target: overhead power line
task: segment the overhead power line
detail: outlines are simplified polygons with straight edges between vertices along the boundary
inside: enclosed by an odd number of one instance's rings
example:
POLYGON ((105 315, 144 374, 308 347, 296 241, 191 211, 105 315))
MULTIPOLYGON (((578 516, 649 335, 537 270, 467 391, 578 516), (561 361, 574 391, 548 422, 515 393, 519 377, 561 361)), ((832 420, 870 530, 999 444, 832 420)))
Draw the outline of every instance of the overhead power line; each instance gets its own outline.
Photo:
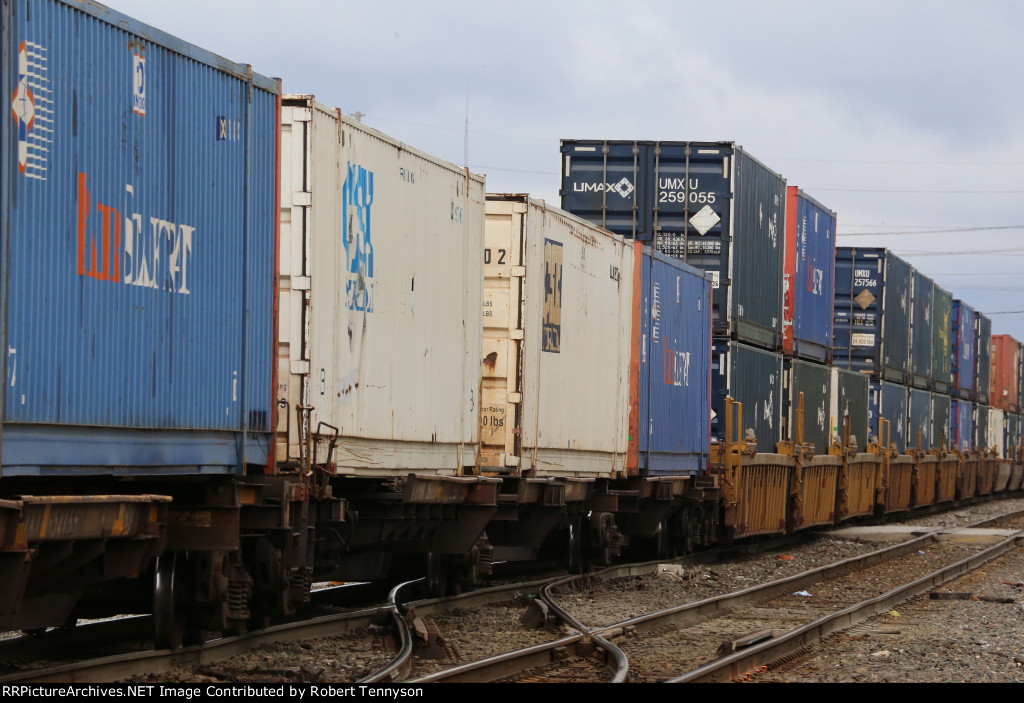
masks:
POLYGON ((847 236, 875 236, 908 235, 969 232, 1024 229, 1024 225, 1007 225, 1003 226, 969 227, 955 227, 936 229, 926 229, 911 231, 858 232, 839 232, 838 236, 842 237, 847 236))

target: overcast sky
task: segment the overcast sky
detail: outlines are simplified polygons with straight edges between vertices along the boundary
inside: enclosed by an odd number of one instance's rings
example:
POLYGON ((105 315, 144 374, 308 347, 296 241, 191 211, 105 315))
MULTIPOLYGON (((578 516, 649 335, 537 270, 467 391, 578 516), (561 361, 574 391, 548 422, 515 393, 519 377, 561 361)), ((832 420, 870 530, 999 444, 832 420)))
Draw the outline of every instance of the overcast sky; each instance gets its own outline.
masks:
POLYGON ((270 76, 282 77, 285 92, 308 93, 411 145, 461 165, 464 161, 468 113, 468 166, 487 175, 489 192, 526 192, 559 204, 559 139, 731 140, 837 213, 840 246, 887 246, 959 298, 992 317, 994 331, 1024 340, 1024 314, 995 314, 1024 310, 1024 8, 1019 0, 760 1, 584 2, 327 1, 108 0, 109 6, 270 76))

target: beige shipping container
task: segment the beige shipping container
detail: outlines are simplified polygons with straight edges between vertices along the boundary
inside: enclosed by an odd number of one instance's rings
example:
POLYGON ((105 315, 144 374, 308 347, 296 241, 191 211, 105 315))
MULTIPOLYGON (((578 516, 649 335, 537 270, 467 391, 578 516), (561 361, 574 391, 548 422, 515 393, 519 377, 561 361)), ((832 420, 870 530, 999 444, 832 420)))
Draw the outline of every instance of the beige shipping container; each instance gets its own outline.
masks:
POLYGON ((482 327, 484 179, 403 144, 303 95, 283 98, 281 145, 282 150, 278 397, 288 403, 278 411, 278 461, 308 462, 308 432, 315 436, 313 460, 325 461, 331 436, 338 435, 331 462, 339 474, 393 475, 419 471, 455 476, 476 471, 482 327))
POLYGON ((627 446, 630 356, 632 344, 633 249, 623 238, 529 196, 488 194, 484 256, 485 290, 483 305, 483 386, 480 418, 482 471, 568 477, 610 477, 624 475, 627 446))

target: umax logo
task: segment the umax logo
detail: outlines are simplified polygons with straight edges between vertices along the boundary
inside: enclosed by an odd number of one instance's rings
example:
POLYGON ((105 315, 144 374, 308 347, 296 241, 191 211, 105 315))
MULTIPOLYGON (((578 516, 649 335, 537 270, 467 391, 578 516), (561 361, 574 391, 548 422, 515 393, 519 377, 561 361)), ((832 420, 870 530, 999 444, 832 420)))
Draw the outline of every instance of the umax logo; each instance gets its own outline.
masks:
POLYGON ((189 295, 188 276, 192 255, 194 227, 153 217, 145 218, 139 212, 129 212, 135 188, 126 184, 123 213, 114 206, 96 202, 94 207, 87 183, 87 173, 79 173, 77 185, 77 274, 89 278, 189 295))

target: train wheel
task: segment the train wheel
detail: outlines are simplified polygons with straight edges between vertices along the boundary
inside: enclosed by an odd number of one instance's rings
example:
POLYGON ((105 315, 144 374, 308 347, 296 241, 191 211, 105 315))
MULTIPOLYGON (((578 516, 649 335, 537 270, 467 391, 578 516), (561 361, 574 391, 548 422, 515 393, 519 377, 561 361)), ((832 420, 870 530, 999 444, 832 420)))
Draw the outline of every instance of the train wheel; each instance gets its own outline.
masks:
POLYGON ((442 597, 447 595, 449 571, 449 564, 445 556, 437 552, 432 551, 427 554, 426 577, 426 582, 429 595, 433 597, 442 597))
POLYGON ((676 549, 672 532, 669 518, 665 517, 659 524, 656 533, 652 539, 651 545, 654 557, 658 559, 670 559, 676 556, 676 549))
POLYGON ((567 566, 570 573, 584 573, 586 567, 585 556, 584 539, 582 525, 582 518, 576 517, 570 524, 567 530, 566 552, 567 560, 567 566))
POLYGON ((198 630, 191 623, 184 600, 186 589, 183 584, 187 582, 188 564, 184 555, 176 552, 163 554, 157 558, 154 591, 154 642, 157 649, 176 649, 199 640, 198 630))

